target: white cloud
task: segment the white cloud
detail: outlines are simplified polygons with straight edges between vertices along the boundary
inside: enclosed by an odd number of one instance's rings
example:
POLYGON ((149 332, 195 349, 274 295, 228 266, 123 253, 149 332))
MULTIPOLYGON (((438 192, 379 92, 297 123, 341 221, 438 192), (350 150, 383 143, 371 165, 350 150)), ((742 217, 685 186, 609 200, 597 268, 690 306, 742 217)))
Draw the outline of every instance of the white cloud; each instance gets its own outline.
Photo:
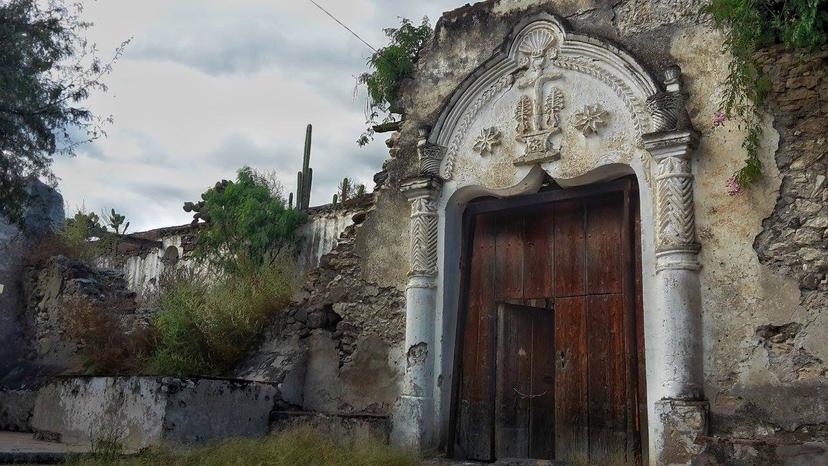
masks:
MULTIPOLYGON (((339 180, 346 175, 372 187, 372 177, 388 154, 381 136, 366 148, 359 148, 354 142, 364 128, 364 95, 354 96, 355 76, 364 71, 369 49, 307 1, 144 0, 140 2, 101 0, 86 4, 86 17, 95 23, 89 35, 102 51, 112 50, 127 37, 135 37, 108 80, 110 92, 92 97, 89 104, 98 114, 115 116, 108 137, 80 147, 76 158, 56 160, 55 172, 62 179, 61 189, 69 209, 83 205, 96 212, 113 207, 126 213, 134 231, 186 222, 190 217, 180 208, 184 201, 197 199, 200 193, 220 179, 234 177, 236 169, 244 165, 278 172, 287 191, 295 190, 296 171, 300 169, 306 123, 314 124, 312 163, 314 170, 313 205, 329 202, 339 180)), ((441 11, 455 8, 455 1, 408 2, 385 0, 322 1, 323 5, 375 46, 385 45, 382 29, 399 23, 399 17, 418 19, 427 14, 434 22, 441 11)))

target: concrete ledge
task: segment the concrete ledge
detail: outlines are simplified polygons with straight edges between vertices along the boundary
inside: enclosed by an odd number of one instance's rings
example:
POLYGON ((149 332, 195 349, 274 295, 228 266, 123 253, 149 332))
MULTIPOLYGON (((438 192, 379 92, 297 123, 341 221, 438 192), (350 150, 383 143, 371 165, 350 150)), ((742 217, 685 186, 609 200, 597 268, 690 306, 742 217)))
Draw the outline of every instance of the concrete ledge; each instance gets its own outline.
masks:
POLYGON ((15 432, 0 432, 0 464, 49 464, 64 463, 70 456, 88 452, 86 448, 69 446, 57 443, 41 441, 33 439, 31 434, 15 432))
POLYGON ((252 437, 265 435, 268 431, 270 415, 279 391, 273 384, 227 379, 154 377, 74 377, 57 379, 45 386, 39 391, 35 402, 32 427, 36 434, 70 445, 89 445, 99 440, 119 441, 127 451, 135 451, 152 446, 202 443, 207 441, 231 437, 252 437))
POLYGON ((345 445, 351 445, 368 441, 374 441, 384 444, 389 444, 390 424, 388 417, 380 416, 323 414, 314 412, 294 411, 275 411, 271 418, 271 432, 281 432, 303 426, 307 426, 319 432, 325 436, 329 436, 336 441, 345 445))

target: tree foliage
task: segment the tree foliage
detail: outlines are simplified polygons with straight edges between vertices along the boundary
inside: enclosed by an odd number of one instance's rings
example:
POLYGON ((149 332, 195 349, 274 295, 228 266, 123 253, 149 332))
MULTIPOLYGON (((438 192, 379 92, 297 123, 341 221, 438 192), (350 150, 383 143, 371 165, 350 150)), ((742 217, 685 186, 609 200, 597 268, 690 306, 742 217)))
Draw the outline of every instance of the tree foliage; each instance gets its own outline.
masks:
POLYGON ((368 128, 357 141, 359 145, 365 145, 373 139, 373 126, 382 115, 385 123, 392 121, 392 114, 401 112, 396 105, 401 82, 412 75, 420 51, 433 32, 427 17, 424 17, 419 27, 415 25, 408 19, 402 17, 400 27, 384 29, 385 34, 390 40, 388 45, 376 51, 367 61, 369 71, 359 76, 358 82, 365 85, 368 93, 367 118, 368 128))
POLYGON ((10 0, 0 3, 0 116, 0 213, 19 223, 29 198, 26 188, 29 179, 39 177, 55 182, 50 168, 54 154, 73 154, 77 145, 97 138, 103 134, 102 126, 108 119, 99 117, 83 104, 92 91, 106 91, 103 77, 111 71, 112 64, 120 55, 127 42, 120 45, 111 61, 104 63, 98 57, 95 45, 87 42, 82 33, 92 24, 81 20, 82 8, 79 3, 67 6, 59 0, 10 0))
POLYGON ((828 0, 711 0, 704 10, 726 34, 725 47, 733 56, 725 86, 725 91, 721 104, 721 112, 728 118, 735 115, 743 119, 748 134, 742 144, 748 155, 743 166, 733 176, 733 182, 739 186, 748 186, 762 176, 762 164, 758 157, 762 132, 760 110, 772 86, 769 79, 763 72, 753 55, 761 48, 780 42, 789 48, 802 48, 811 49, 824 45, 828 40, 828 0))
POLYGON ((222 184, 208 190, 201 196, 204 201, 203 209, 209 219, 205 227, 198 232, 195 254, 198 258, 206 259, 227 272, 237 272, 240 263, 251 263, 255 268, 267 265, 274 261, 283 247, 292 243, 296 229, 306 218, 304 213, 287 208, 285 200, 278 193, 274 193, 273 185, 251 168, 245 167, 239 170, 235 181, 222 184))

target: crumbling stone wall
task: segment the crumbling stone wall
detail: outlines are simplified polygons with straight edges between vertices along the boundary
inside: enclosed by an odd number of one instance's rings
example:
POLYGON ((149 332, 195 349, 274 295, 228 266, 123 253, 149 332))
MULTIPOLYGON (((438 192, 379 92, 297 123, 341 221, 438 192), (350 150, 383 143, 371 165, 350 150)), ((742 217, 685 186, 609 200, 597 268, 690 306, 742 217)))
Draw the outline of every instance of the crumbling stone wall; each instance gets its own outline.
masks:
MULTIPOLYGON (((237 377, 278 383, 282 400, 281 409, 297 409, 332 414, 362 414, 387 416, 398 394, 405 320, 403 289, 371 276, 373 262, 382 258, 368 258, 372 254, 363 245, 367 238, 381 238, 384 225, 368 218, 379 218, 393 211, 377 212, 373 202, 352 213, 352 222, 339 237, 335 249, 321 257, 319 266, 307 273, 300 296, 287 312, 270 327, 260 345, 236 370, 237 377)), ((398 264, 399 258, 391 256, 394 246, 386 244, 385 263, 398 264)), ((385 205, 388 193, 380 192, 381 199, 378 204, 385 205)))
POLYGON ((74 259, 59 255, 47 259, 41 264, 29 265, 23 274, 24 294, 22 331, 26 338, 21 342, 23 354, 15 363, 15 371, 6 378, 11 386, 35 386, 51 377, 62 375, 87 374, 90 370, 127 371, 136 369, 141 355, 131 353, 141 348, 133 345, 140 342, 142 347, 147 344, 152 323, 153 310, 140 307, 136 301, 136 294, 128 289, 124 273, 113 269, 97 269, 74 259), (97 361, 88 360, 88 354, 95 354, 97 361), (96 368, 95 364, 106 364, 96 368))
POLYGON ((825 314, 828 304, 828 192, 826 185, 828 149, 828 46, 817 52, 802 53, 788 52, 778 47, 763 52, 759 57, 774 85, 769 105, 775 117, 774 126, 779 133, 779 147, 775 155, 775 163, 783 178, 772 214, 763 221, 763 230, 754 240, 754 247, 761 263, 771 268, 775 273, 795 280, 801 292, 799 301, 802 311, 789 314, 786 318, 755 327, 755 339, 760 351, 766 354, 768 370, 778 384, 765 390, 780 392, 776 398, 782 401, 793 393, 798 397, 808 397, 811 403, 800 404, 796 417, 763 419, 771 430, 785 432, 816 431, 825 437, 828 432, 828 327, 825 314))
POLYGON ((0 386, 4 385, 8 374, 15 371, 18 359, 22 356, 26 338, 23 305, 23 280, 26 256, 43 236, 61 227, 64 219, 63 197, 53 189, 39 181, 34 181, 29 188, 33 198, 32 206, 26 212, 24 218, 24 228, 9 222, 4 218, 0 218, 0 343, 0 386))

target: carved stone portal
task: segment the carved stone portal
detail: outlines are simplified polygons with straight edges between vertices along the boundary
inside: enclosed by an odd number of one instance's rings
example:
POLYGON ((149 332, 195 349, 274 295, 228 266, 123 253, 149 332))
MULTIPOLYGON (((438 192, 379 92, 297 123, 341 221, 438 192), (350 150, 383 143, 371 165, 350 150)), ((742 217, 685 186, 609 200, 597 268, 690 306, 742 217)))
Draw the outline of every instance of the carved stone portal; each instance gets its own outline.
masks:
POLYGON ((451 410, 455 342, 459 289, 456 251, 461 250, 462 211, 473 196, 503 196, 533 193, 547 175, 564 188, 634 172, 640 181, 644 306, 650 445, 656 460, 667 457, 676 462, 688 462, 692 453, 684 441, 706 430, 703 388, 703 359, 698 252, 694 218, 692 158, 697 136, 689 125, 681 91, 679 69, 671 67, 660 84, 632 56, 602 40, 566 31, 556 17, 543 13, 527 19, 509 35, 505 46, 459 88, 439 117, 434 132, 422 135, 419 143, 420 175, 403 183, 402 190, 411 203, 411 260, 406 298, 406 351, 417 356, 408 359, 399 409, 395 410, 394 435, 400 443, 425 449, 446 438, 451 410))

